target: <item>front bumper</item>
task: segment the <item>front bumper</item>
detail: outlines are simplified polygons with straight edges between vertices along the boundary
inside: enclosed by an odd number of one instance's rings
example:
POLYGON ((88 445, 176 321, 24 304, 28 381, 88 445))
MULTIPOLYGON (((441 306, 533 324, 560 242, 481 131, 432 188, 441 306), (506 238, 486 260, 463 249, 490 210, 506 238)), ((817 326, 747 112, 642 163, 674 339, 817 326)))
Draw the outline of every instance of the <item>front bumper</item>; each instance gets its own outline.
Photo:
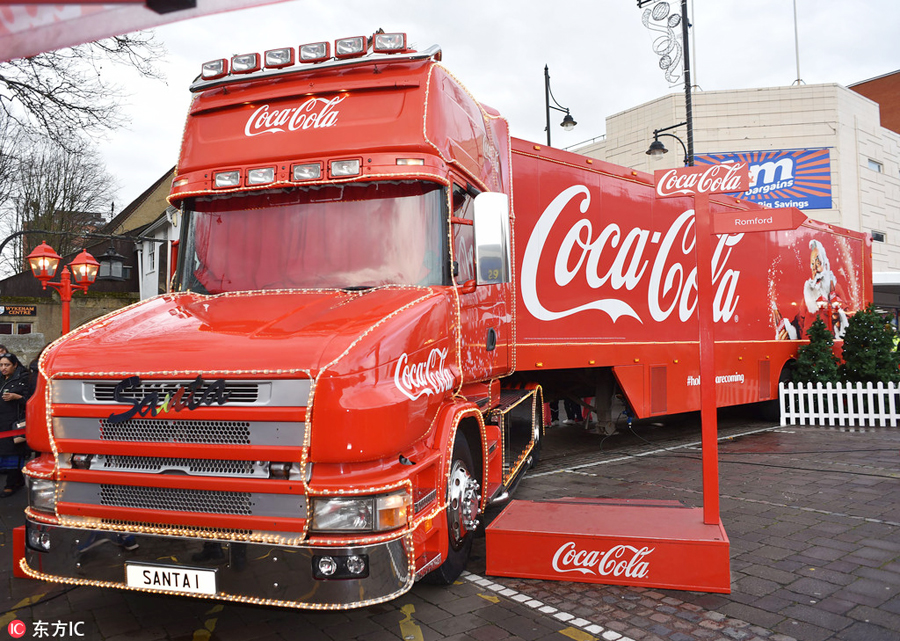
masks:
POLYGON ((410 589, 415 579, 411 560, 412 538, 408 536, 369 545, 346 547, 290 547, 259 543, 211 540, 139 533, 123 533, 48 525, 26 518, 26 541, 30 541, 32 531, 39 530, 44 541, 49 543, 49 552, 38 551, 27 546, 19 568, 28 576, 45 581, 126 589, 286 607, 313 609, 343 609, 366 606, 396 598, 410 589), (179 570, 215 570, 212 593, 195 593, 158 586, 142 587, 126 582, 126 563, 159 568, 178 574, 179 570), (321 580, 313 579, 313 556, 367 555, 369 563, 368 576, 364 578, 321 580))

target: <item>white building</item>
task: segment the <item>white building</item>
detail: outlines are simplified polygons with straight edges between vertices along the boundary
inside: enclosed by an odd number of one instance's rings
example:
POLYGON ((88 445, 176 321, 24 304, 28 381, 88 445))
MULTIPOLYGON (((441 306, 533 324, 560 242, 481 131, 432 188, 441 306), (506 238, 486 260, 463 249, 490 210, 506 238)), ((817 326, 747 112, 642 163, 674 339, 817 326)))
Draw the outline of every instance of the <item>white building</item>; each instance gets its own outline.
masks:
MULTIPOLYGON (((834 84, 825 84, 692 93, 695 156, 761 151, 816 150, 830 159, 830 198, 818 199, 817 208, 803 208, 808 217, 872 234, 876 294, 875 301, 882 309, 891 310, 897 318, 900 297, 890 283, 900 285, 900 133, 887 129, 880 122, 879 104, 845 87, 834 84)), ((607 134, 603 139, 571 149, 576 152, 648 172, 683 165, 684 153, 678 141, 664 135, 659 138, 670 151, 661 159, 653 159, 646 153, 656 131, 685 121, 685 94, 675 93, 606 118, 607 134)), ((683 125, 667 131, 686 143, 686 131, 683 125)), ((773 170, 759 182, 780 180, 782 176, 773 170)))

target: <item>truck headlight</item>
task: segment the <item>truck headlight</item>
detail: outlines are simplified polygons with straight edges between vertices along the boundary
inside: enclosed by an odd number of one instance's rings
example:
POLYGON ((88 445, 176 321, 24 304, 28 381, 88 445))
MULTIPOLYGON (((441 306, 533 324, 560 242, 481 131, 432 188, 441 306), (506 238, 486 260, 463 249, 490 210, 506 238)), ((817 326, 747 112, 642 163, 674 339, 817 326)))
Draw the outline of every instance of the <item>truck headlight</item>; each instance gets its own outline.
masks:
POLYGON ((311 529, 319 531, 371 531, 374 523, 374 518, 371 498, 326 498, 324 499, 314 499, 313 504, 311 529))
POLYGON ((408 521, 410 501, 408 494, 404 491, 385 495, 364 497, 333 497, 313 498, 312 503, 312 521, 310 525, 310 531, 370 532, 390 530, 405 526, 408 521))
POLYGON ((29 506, 34 509, 45 512, 55 512, 56 506, 56 498, 57 482, 50 480, 30 477, 26 477, 28 482, 28 494, 29 506))

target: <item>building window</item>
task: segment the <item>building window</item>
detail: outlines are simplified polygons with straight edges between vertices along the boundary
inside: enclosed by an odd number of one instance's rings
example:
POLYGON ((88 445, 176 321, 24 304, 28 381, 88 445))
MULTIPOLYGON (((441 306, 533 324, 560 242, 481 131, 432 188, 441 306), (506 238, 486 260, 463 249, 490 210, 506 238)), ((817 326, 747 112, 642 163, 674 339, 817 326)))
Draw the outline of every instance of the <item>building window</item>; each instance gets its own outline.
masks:
POLYGON ((875 242, 886 242, 886 233, 877 231, 872 231, 871 234, 872 240, 875 242))
POLYGON ((13 323, 0 323, 0 335, 11 335, 13 332, 13 323))
POLYGON ((16 328, 16 333, 20 335, 32 334, 32 323, 17 323, 16 328))
POLYGON ((883 165, 882 163, 872 159, 868 159, 868 168, 879 173, 883 173, 883 165))

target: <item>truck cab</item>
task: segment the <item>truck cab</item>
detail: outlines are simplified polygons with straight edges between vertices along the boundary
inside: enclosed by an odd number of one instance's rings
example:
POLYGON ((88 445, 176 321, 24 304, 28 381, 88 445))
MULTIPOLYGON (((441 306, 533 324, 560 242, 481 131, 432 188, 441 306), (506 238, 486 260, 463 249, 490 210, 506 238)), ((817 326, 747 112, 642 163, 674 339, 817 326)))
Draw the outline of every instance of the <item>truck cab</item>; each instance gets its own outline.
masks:
POLYGON ((448 583, 462 572, 481 511, 503 497, 532 461, 542 431, 539 387, 501 391, 499 380, 514 370, 515 334, 511 245, 510 142, 506 121, 478 102, 440 65, 441 50, 412 51, 404 34, 381 34, 326 42, 211 61, 196 80, 170 200, 184 218, 173 290, 80 327, 46 350, 29 416, 29 443, 40 455, 27 466, 30 498, 22 573, 42 579, 305 608, 357 607, 395 598, 421 577, 448 583))

